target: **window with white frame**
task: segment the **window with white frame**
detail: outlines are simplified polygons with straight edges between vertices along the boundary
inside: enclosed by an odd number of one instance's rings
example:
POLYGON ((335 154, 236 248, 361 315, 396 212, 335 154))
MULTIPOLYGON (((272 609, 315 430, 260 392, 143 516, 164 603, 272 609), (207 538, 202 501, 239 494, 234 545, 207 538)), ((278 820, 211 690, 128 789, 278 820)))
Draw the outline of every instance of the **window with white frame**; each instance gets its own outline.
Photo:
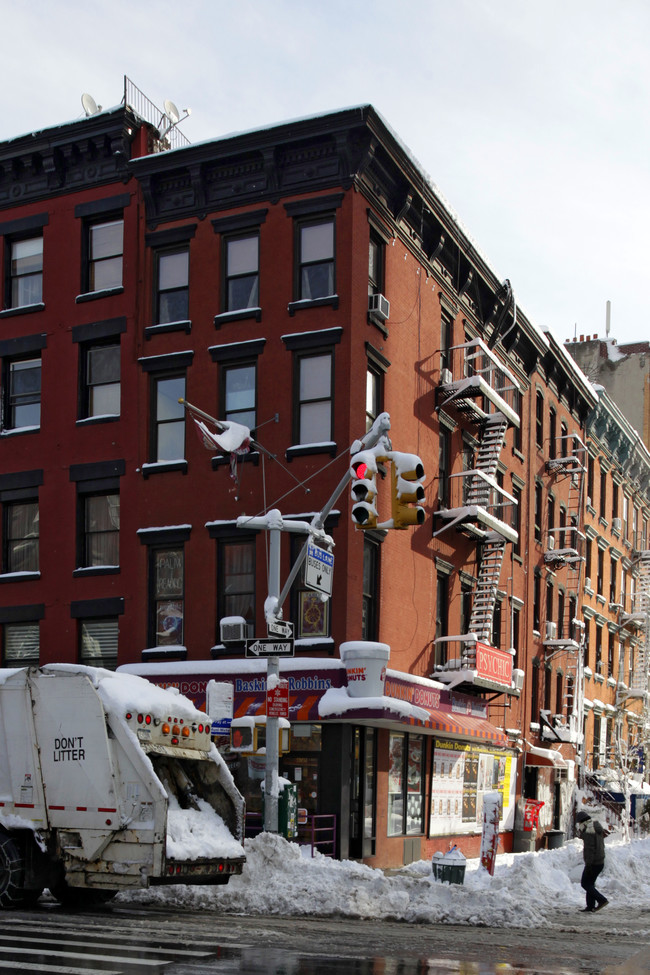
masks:
POLYGON ((82 350, 82 413, 84 417, 109 416, 120 416, 120 377, 120 342, 118 337, 97 343, 87 343, 82 350))
POLYGON ((27 358, 18 358, 4 361, 4 385, 6 392, 4 403, 4 424, 6 429, 14 429, 40 426, 41 410, 41 355, 27 358))
POLYGON ((114 219, 104 219, 87 223, 87 279, 86 283, 88 292, 95 292, 122 287, 123 255, 123 240, 124 222, 121 217, 114 219))
POLYGON ((43 236, 39 235, 24 239, 8 240, 9 256, 9 277, 5 304, 7 308, 17 308, 41 303, 43 294, 43 236))
POLYGON ((260 303, 259 290, 259 233, 255 232, 224 238, 225 311, 233 311, 258 307, 260 303))
POLYGON ((120 497, 118 492, 109 492, 83 495, 80 500, 81 506, 82 532, 81 545, 82 567, 119 566, 120 497))
POLYGON ((302 444, 332 441, 333 406, 333 351, 327 351, 301 354, 296 357, 296 435, 295 443, 302 444))
POLYGON ((189 318, 189 245, 156 251, 155 306, 155 320, 157 324, 166 324, 185 321, 189 318))
POLYGON ((252 430, 256 425, 256 383, 257 366, 255 362, 226 364, 222 366, 222 385, 223 407, 221 414, 224 420, 233 421, 243 425, 252 430))
POLYGON ((184 459, 185 455, 185 413, 183 404, 178 401, 185 398, 185 372, 169 375, 154 376, 152 380, 152 427, 151 460, 155 462, 184 459))

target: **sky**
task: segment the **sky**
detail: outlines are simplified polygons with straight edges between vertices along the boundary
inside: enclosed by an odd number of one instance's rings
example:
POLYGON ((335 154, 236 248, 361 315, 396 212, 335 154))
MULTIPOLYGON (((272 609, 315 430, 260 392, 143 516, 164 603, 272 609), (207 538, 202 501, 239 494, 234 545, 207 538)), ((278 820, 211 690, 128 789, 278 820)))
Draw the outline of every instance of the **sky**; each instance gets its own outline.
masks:
POLYGON ((168 99, 193 111, 181 128, 192 142, 359 104, 373 104, 428 173, 500 280, 509 277, 519 306, 539 328, 550 329, 561 342, 579 335, 605 335, 606 301, 611 301, 611 337, 622 343, 650 338, 643 293, 650 260, 646 217, 650 211, 650 128, 646 122, 650 93, 650 4, 645 0, 415 0, 377 0, 370 6, 357 0, 235 0, 138 0, 65 0, 22 3, 0 0, 3 66, 7 92, 0 117, 0 141, 83 116, 81 94, 88 91, 103 108, 120 104, 125 74, 158 106, 168 99))

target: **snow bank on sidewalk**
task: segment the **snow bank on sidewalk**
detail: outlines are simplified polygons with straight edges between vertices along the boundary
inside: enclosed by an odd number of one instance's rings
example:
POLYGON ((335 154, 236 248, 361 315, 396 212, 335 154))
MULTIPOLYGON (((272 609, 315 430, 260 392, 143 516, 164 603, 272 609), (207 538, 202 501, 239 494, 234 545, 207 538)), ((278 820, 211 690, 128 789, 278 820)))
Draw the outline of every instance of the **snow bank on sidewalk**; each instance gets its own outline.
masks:
MULTIPOLYGON (((335 861, 318 854, 312 860, 307 849, 265 832, 246 843, 247 862, 241 875, 222 887, 182 886, 121 893, 117 901, 124 903, 149 903, 172 909, 181 907, 230 913, 326 916, 341 914, 348 917, 492 926, 537 927, 560 908, 572 914, 585 904, 580 882, 582 866, 582 842, 574 839, 561 849, 534 853, 499 855, 493 878, 479 868, 478 860, 468 861, 464 886, 439 883, 433 879, 429 861, 421 861, 390 873, 350 861, 335 861)), ((634 906, 650 900, 650 838, 625 843, 614 836, 607 839, 607 865, 597 886, 618 906, 634 906)))

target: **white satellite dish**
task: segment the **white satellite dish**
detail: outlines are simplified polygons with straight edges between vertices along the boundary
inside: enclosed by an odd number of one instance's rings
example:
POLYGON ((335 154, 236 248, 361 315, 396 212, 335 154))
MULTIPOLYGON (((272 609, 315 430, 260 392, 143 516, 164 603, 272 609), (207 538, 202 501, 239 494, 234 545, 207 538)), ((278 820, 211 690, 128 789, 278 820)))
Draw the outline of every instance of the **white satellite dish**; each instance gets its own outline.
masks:
POLYGON ((87 118, 94 115, 100 111, 101 107, 97 105, 93 96, 87 93, 83 93, 81 97, 81 101, 87 118))
POLYGON ((173 101, 168 99, 164 101, 164 106, 165 112, 167 116, 173 125, 179 122, 180 118, 180 113, 173 101))

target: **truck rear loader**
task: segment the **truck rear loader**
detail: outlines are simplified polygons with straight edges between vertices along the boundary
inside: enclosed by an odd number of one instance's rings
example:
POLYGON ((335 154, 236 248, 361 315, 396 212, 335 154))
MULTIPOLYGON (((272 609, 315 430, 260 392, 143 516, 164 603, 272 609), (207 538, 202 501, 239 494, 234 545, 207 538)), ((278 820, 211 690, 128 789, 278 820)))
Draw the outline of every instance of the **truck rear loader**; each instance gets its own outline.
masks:
POLYGON ((91 905, 105 901, 121 890, 158 884, 222 884, 243 870, 244 801, 211 738, 210 719, 176 691, 159 688, 137 676, 75 665, 53 664, 40 667, 0 671, 0 907, 7 908, 33 904, 46 887, 64 904, 91 905))

